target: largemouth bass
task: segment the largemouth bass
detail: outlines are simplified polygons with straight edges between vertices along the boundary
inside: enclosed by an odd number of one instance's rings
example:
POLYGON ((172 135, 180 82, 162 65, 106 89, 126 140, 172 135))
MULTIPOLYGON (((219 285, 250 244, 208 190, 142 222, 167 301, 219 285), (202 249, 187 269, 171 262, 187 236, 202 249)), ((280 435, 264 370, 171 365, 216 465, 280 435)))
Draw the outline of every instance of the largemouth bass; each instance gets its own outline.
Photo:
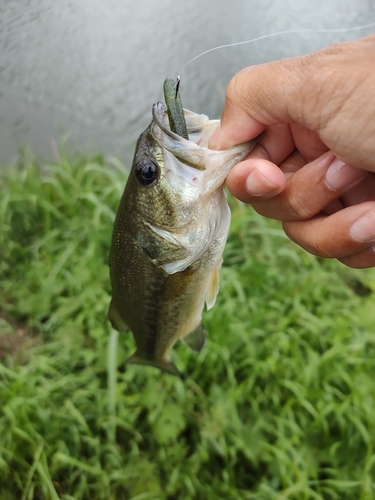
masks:
POLYGON ((188 139, 182 137, 171 130, 167 106, 159 102, 153 105, 151 123, 138 139, 131 171, 118 210, 114 225, 110 258, 110 271, 112 286, 112 299, 109 311, 109 318, 114 328, 121 332, 132 330, 137 348, 135 354, 127 362, 154 366, 176 375, 180 374, 170 357, 170 351, 177 340, 181 339, 194 351, 199 352, 204 346, 206 335, 202 320, 204 304, 210 309, 214 305, 219 288, 219 272, 230 223, 230 211, 224 191, 224 181, 231 168, 245 157, 255 145, 257 139, 224 151, 213 151, 208 149, 208 141, 219 120, 209 120, 207 116, 184 110, 188 139))

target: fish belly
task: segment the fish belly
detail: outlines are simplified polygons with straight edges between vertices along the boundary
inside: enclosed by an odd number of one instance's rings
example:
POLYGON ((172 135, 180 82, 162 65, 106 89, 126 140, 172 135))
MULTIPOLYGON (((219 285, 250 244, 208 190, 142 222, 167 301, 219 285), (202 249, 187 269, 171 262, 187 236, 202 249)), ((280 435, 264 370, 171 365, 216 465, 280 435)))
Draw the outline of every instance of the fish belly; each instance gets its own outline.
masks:
POLYGON ((168 275, 163 269, 156 267, 138 248, 128 249, 115 262, 111 262, 112 281, 116 283, 113 289, 113 297, 109 314, 114 328, 123 331, 130 329, 135 337, 137 352, 130 358, 130 362, 155 366, 171 373, 170 351, 178 339, 182 339, 201 325, 204 303, 216 296, 218 285, 218 275, 222 260, 223 242, 215 242, 202 258, 184 271, 168 275))

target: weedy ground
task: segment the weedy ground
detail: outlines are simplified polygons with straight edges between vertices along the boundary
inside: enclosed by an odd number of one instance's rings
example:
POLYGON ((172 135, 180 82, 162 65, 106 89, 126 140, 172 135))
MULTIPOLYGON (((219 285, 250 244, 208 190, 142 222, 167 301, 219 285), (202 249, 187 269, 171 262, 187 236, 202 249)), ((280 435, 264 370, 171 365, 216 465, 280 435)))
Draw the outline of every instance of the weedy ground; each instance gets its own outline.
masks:
POLYGON ((64 159, 55 164, 24 158, 17 167, 2 171, 0 209, 0 500, 53 499, 190 500, 347 499, 366 500, 375 498, 375 275, 371 270, 353 271, 334 261, 323 261, 307 254, 288 241, 277 224, 259 217, 250 209, 231 199, 233 220, 221 276, 222 285, 216 306, 203 316, 210 337, 204 350, 196 357, 183 343, 175 347, 174 360, 187 377, 184 381, 150 368, 124 365, 124 360, 135 350, 131 335, 117 335, 106 320, 110 289, 107 265, 112 223, 126 177, 125 169, 113 159, 104 163, 101 157, 70 162, 64 159))

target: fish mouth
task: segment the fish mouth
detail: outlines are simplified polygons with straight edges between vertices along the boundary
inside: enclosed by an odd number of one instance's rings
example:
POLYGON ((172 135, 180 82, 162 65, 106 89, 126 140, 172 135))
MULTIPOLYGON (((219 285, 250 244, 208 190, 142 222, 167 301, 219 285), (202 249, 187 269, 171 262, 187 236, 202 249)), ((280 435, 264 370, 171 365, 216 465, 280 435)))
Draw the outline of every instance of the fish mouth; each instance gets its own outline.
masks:
POLYGON ((158 102, 153 105, 150 132, 153 139, 161 148, 164 159, 166 176, 172 187, 178 191, 183 187, 187 186, 198 191, 201 197, 210 194, 223 184, 230 170, 234 165, 243 160, 259 140, 260 135, 252 140, 221 151, 208 149, 209 140, 220 120, 210 120, 205 114, 197 114, 184 108, 184 113, 189 139, 179 136, 170 129, 167 108, 164 103, 158 102))
POLYGON ((205 114, 197 114, 184 108, 184 113, 187 129, 189 136, 189 140, 182 137, 170 130, 167 108, 164 103, 158 102, 153 105, 152 111, 153 121, 151 127, 151 133, 160 146, 165 148, 183 163, 197 170, 206 170, 209 164, 207 156, 217 153, 208 149, 208 141, 220 120, 210 120, 205 114))
POLYGON ((162 102, 158 102, 152 106, 152 113, 153 119, 160 129, 171 138, 178 141, 181 139, 187 140, 172 131, 170 128, 167 110, 167 106, 162 102))
POLYGON ((253 139, 245 143, 239 144, 227 150, 221 151, 213 150, 208 148, 209 141, 220 120, 210 120, 205 114, 198 114, 184 108, 184 113, 189 139, 184 138, 175 133, 170 129, 167 108, 164 103, 157 102, 152 109, 151 135, 161 148, 166 150, 182 163, 196 170, 205 171, 215 171, 218 166, 228 161, 232 166, 245 158, 247 154, 251 151, 262 135, 262 133, 253 139), (233 162, 229 158, 236 158, 233 162))

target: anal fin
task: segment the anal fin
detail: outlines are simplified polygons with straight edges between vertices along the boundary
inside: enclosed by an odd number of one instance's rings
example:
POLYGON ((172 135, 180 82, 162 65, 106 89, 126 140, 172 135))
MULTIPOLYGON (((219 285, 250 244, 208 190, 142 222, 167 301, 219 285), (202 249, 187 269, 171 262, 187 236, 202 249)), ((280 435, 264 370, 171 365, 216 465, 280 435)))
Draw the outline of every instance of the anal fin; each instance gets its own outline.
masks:
POLYGON ((112 299, 110 304, 108 313, 108 317, 114 329, 120 332, 126 332, 130 330, 126 323, 125 322, 121 317, 114 303, 113 299, 112 299))
POLYGON ((188 334, 182 339, 184 343, 188 345, 194 352, 200 352, 203 348, 205 344, 206 340, 206 331, 202 321, 193 331, 188 334))
POLYGON ((146 365, 158 368, 163 371, 176 376, 182 377, 182 375, 178 369, 175 365, 171 360, 167 361, 154 359, 154 360, 147 359, 142 357, 137 351, 125 362, 132 364, 146 365))

